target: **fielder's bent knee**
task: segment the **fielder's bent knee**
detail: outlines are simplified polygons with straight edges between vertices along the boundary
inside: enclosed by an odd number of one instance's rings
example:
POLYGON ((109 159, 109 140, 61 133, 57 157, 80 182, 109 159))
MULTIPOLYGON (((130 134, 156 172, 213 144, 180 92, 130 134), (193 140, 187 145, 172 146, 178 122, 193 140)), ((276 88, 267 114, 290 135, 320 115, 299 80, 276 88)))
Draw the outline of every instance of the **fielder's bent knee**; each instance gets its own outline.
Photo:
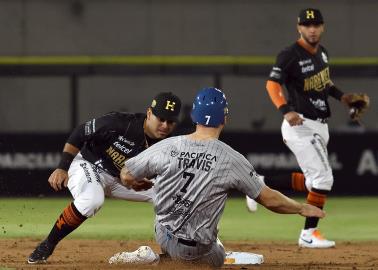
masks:
POLYGON ((74 202, 75 206, 82 215, 86 217, 93 217, 100 209, 104 203, 104 196, 81 197, 80 196, 74 200, 74 202))
POLYGON ((333 184, 334 180, 333 177, 331 177, 324 180, 318 181, 314 181, 312 185, 312 188, 319 189, 317 190, 322 190, 331 191, 333 184))

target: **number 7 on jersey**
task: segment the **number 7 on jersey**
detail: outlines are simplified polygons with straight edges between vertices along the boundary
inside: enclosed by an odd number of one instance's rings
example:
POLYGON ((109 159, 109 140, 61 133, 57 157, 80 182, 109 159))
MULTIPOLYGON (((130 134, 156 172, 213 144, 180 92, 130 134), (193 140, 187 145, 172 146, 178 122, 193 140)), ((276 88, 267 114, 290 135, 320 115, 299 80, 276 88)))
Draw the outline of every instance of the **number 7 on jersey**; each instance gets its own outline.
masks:
POLYGON ((184 172, 183 174, 183 178, 188 180, 186 182, 184 185, 180 190, 180 192, 185 193, 187 192, 187 188, 193 179, 195 175, 195 174, 187 172, 184 172))

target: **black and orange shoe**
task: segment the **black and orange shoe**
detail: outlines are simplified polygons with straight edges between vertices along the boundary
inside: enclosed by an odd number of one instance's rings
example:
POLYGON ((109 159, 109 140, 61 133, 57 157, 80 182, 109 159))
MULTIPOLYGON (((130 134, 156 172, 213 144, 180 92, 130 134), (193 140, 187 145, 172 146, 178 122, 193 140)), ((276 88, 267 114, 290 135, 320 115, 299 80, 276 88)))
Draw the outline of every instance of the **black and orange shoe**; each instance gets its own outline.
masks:
POLYGON ((55 248, 55 245, 52 244, 47 241, 47 239, 46 239, 40 243, 32 253, 29 257, 27 261, 30 264, 41 264, 46 263, 47 259, 53 252, 55 248))

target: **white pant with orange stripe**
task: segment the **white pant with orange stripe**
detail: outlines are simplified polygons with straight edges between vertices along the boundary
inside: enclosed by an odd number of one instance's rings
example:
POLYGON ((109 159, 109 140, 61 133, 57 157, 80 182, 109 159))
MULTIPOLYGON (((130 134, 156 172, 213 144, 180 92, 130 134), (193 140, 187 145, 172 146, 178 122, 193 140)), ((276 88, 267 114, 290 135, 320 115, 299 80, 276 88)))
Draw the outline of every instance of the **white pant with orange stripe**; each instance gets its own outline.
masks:
POLYGON ((330 191, 332 187, 334 179, 333 178, 332 169, 329 163, 328 156, 327 146, 329 138, 328 124, 305 118, 303 125, 297 126, 290 126, 288 122, 284 119, 281 129, 284 142, 294 154, 298 163, 304 174, 306 181, 306 187, 309 191, 313 188, 330 191))
POLYGON ((106 197, 112 197, 131 201, 150 202, 154 201, 155 195, 152 188, 146 191, 135 192, 133 189, 129 189, 122 185, 119 178, 111 176, 83 158, 79 152, 73 161, 69 169, 68 174, 69 176, 68 187, 74 199, 74 204, 77 209, 83 216, 90 217, 95 215, 96 213, 102 206, 106 197))

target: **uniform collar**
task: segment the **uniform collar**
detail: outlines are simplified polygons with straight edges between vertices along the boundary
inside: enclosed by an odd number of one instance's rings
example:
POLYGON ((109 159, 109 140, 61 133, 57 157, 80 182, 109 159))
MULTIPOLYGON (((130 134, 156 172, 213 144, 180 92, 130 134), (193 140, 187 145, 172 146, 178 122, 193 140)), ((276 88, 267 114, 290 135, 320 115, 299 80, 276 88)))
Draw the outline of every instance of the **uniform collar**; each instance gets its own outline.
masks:
POLYGON ((303 48, 310 53, 314 55, 317 53, 318 49, 318 47, 316 48, 313 47, 308 44, 302 39, 298 39, 297 42, 297 44, 303 48))

